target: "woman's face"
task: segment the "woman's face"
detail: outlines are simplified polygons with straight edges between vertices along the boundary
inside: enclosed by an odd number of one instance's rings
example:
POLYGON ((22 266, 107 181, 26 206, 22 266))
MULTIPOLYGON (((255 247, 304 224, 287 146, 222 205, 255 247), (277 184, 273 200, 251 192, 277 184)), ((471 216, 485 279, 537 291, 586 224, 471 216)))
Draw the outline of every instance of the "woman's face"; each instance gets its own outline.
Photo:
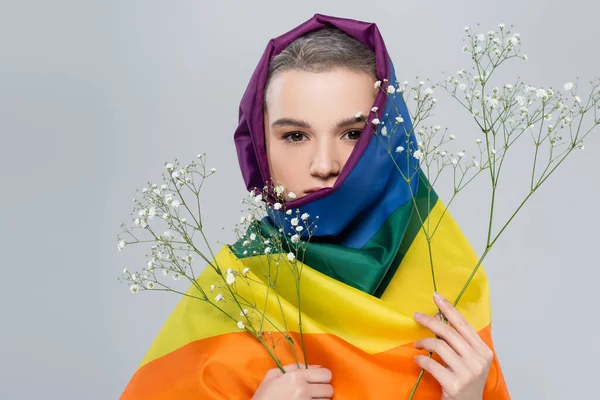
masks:
POLYGON ((366 122, 365 117, 356 118, 357 113, 367 116, 374 101, 377 92, 373 85, 375 80, 370 74, 343 69, 338 69, 326 72, 310 72, 294 70, 284 72, 277 75, 271 80, 266 97, 266 105, 264 115, 264 125, 268 160, 271 176, 275 184, 284 185, 286 200, 289 200, 288 192, 293 192, 299 198, 321 188, 332 187, 353 149, 366 122))

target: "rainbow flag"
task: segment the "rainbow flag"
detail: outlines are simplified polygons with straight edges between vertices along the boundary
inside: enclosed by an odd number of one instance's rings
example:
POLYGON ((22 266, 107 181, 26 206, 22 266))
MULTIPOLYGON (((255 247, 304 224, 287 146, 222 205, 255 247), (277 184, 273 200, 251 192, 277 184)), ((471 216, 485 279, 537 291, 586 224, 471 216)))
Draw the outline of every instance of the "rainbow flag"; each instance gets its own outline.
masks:
MULTIPOLYGON (((413 342, 434 334, 414 322, 415 311, 433 315, 437 310, 432 298, 433 287, 428 244, 421 222, 439 227, 430 242, 439 293, 454 301, 479 259, 458 226, 421 172, 408 185, 391 161, 387 146, 414 146, 414 136, 398 135, 385 144, 369 131, 374 126, 366 126, 351 156, 332 190, 319 192, 289 203, 288 207, 320 217, 317 230, 321 236, 308 243, 301 265, 300 295, 298 299, 293 275, 283 262, 279 264, 276 288, 266 289, 266 276, 271 265, 266 255, 244 255, 243 239, 231 246, 224 246, 213 260, 223 272, 229 268, 241 273, 247 267, 252 284, 236 286, 240 295, 254 300, 272 324, 263 336, 284 365, 294 363, 290 345, 301 355, 298 317, 300 307, 307 361, 330 369, 333 375, 334 399, 407 399, 420 372, 412 358, 425 352, 413 348, 413 342), (287 341, 278 331, 289 331, 294 341, 287 341)), ((208 303, 184 296, 168 319, 122 394, 122 400, 251 399, 265 374, 276 365, 261 343, 208 303)), ((378 59, 378 75, 395 83, 395 72, 378 30, 374 24, 316 14, 313 18, 293 30, 270 42, 242 100, 236 146, 247 188, 262 187, 268 176, 263 149, 255 143, 264 143, 260 132, 261 104, 268 60, 295 38, 314 29, 334 25, 374 49, 378 59)), ((484 270, 480 268, 456 307, 493 351, 488 283, 484 270)), ((379 93, 375 102, 382 120, 390 126, 398 112, 403 116, 407 131, 411 132, 410 119, 401 95, 379 93)), ((488 400, 510 400, 497 356, 489 372, 483 399, 488 400)), ((426 372, 414 399, 440 399, 440 385, 426 372)), ((271 211, 270 217, 256 224, 255 228, 264 236, 288 234, 292 228, 288 223, 281 234, 273 226, 272 220, 283 220, 282 212, 271 211)), ((201 287, 208 288, 220 279, 212 268, 206 268, 196 280, 201 287)), ((403 154, 392 154, 405 177, 415 172, 415 166, 403 154)), ((239 308, 231 301, 222 305, 232 315, 239 315, 239 308)), ((192 284, 187 294, 198 296, 197 288, 192 284)))

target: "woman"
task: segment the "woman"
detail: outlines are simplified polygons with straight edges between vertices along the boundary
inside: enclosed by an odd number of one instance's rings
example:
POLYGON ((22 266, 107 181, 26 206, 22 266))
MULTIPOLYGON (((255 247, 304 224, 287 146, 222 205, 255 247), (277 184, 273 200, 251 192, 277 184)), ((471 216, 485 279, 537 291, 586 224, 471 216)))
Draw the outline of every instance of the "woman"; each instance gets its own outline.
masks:
MULTIPOLYGON (((396 82, 395 71, 378 30, 374 24, 316 14, 313 18, 269 43, 241 101, 239 126, 234 135, 242 173, 249 191, 274 181, 286 187, 286 207, 305 215, 321 217, 304 256, 300 295, 304 336, 299 337, 297 299, 285 276, 275 289, 283 302, 293 346, 304 340, 309 368, 299 368, 284 345, 275 345, 287 372, 283 374, 257 340, 203 302, 184 298, 173 312, 123 394, 122 399, 407 399, 422 368, 426 370, 414 399, 510 399, 493 349, 490 330, 489 294, 485 274, 479 270, 456 309, 438 293, 431 297, 433 290, 428 250, 419 219, 439 217, 444 208, 432 192, 427 193, 425 181, 413 178, 408 186, 397 167, 406 177, 415 171, 412 161, 398 153, 393 163, 388 148, 414 148, 414 136, 398 135, 384 142, 373 132, 400 121, 410 133, 410 119, 401 95, 392 95, 378 86, 396 82), (449 325, 432 316, 438 310, 447 318, 449 325)), ((432 243, 438 289, 453 301, 478 260, 452 218, 446 214, 432 243)), ((254 280, 260 280, 264 271, 258 257, 248 256, 242 241, 224 249, 214 258, 220 269, 248 268, 254 280)), ((280 210, 271 209, 270 216, 259 227, 265 232, 274 232, 271 221, 286 221, 281 234, 288 237, 295 228, 280 210)), ((219 277, 208 267, 197 280, 207 287, 219 277)), ((283 323, 275 313, 269 315, 276 326, 283 323)), ((273 301, 273 296, 261 299, 266 303, 273 301)))

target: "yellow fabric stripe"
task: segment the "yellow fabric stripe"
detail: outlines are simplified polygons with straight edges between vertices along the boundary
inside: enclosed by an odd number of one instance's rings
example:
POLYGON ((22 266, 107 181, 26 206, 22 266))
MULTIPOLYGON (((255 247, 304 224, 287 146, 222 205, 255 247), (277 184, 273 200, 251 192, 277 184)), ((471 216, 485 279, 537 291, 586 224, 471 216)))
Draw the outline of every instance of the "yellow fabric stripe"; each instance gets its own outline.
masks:
MULTIPOLYGON (((413 315, 416 310, 432 315, 437 311, 432 299, 433 288, 428 246, 424 233, 420 230, 381 300, 331 278, 299 263, 302 272, 300 285, 303 332, 312 334, 321 333, 334 334, 368 353, 379 353, 417 340, 432 334, 414 322, 413 315)), ((262 331, 279 330, 299 331, 296 286, 285 255, 281 255, 278 268, 273 257, 258 256, 239 261, 226 246, 215 256, 215 262, 223 272, 229 268, 241 272, 245 266, 251 270, 247 280, 238 277, 234 285, 239 295, 263 310, 272 324, 264 322, 262 331), (274 277, 277 271, 276 283, 277 293, 271 289, 266 290, 265 275, 269 275, 274 277)), ((186 344, 203 338, 239 331, 236 323, 208 304, 185 296, 175 308, 143 360, 141 366, 186 344)), ((453 301, 477 262, 477 257, 450 214, 446 214, 431 244, 439 291, 453 301)), ((489 292, 485 274, 481 267, 457 307, 477 331, 490 324, 489 292)), ((196 280, 202 287, 207 288, 221 280, 210 266, 196 280)), ((238 305, 230 300, 217 303, 237 320, 242 320, 238 305)), ((438 222, 444 208, 439 200, 429 215, 432 228, 438 222)), ((258 313, 251 313, 254 328, 259 329, 258 313)), ((193 285, 187 294, 201 296, 193 285)), ((209 294, 212 300, 218 292, 226 294, 226 290, 218 290, 209 294)))

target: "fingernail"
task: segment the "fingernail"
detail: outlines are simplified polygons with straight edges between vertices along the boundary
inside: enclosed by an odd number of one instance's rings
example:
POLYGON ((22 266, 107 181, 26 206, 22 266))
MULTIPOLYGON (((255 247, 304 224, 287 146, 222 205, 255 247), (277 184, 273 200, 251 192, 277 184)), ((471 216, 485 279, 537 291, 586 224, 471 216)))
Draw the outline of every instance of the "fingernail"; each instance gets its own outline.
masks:
POLYGON ((436 292, 434 292, 434 298, 439 301, 445 301, 445 299, 440 293, 436 292))
POLYGON ((424 314, 419 312, 415 312, 414 314, 414 318, 417 319, 421 318, 425 315, 424 314))

